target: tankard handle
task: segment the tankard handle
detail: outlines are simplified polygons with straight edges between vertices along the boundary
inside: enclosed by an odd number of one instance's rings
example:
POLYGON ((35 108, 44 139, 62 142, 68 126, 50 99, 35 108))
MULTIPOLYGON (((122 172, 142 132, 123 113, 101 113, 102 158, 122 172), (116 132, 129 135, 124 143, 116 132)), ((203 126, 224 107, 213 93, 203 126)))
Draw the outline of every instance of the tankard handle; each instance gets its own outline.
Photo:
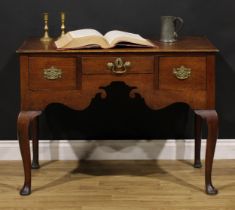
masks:
POLYGON ((184 25, 184 22, 182 18, 180 17, 175 17, 174 22, 175 26, 175 30, 174 34, 177 39, 178 36, 178 32, 181 31, 184 25))

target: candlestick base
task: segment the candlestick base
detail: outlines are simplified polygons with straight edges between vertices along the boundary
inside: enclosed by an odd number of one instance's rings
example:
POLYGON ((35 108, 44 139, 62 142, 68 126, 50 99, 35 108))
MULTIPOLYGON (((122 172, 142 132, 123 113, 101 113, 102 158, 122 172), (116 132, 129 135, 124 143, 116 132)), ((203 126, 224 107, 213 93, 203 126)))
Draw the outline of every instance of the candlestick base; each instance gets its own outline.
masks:
POLYGON ((39 40, 43 42, 48 42, 52 41, 52 38, 48 37, 43 37, 39 40))

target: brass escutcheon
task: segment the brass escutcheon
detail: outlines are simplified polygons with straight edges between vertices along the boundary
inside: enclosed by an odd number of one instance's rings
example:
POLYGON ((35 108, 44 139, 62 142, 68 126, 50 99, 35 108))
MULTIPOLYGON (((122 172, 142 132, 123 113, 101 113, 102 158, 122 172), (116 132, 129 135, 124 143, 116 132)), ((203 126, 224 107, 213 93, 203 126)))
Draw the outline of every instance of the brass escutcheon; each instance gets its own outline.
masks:
POLYGON ((62 78, 62 70, 57 68, 53 66, 50 67, 50 68, 42 70, 44 71, 44 78, 48 79, 49 80, 56 80, 62 78))
POLYGON ((178 68, 174 68, 173 70, 173 74, 175 75, 177 79, 182 80, 188 79, 191 75, 191 68, 188 68, 182 65, 182 66, 178 68))
POLYGON ((122 74, 126 73, 128 68, 131 67, 131 62, 129 61, 124 62, 122 59, 123 58, 118 58, 114 61, 116 62, 108 62, 107 65, 108 69, 112 71, 113 73, 118 74, 122 74))

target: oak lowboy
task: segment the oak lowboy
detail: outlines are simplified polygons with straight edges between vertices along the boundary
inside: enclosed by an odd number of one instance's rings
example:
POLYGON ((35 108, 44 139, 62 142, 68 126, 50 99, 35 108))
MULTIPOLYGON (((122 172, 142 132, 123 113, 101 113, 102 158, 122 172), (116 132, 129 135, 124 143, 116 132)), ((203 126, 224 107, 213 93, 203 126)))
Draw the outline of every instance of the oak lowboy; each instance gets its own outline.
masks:
POLYGON ((215 55, 218 51, 206 38, 200 37, 186 37, 172 44, 168 44, 155 42, 158 47, 150 48, 130 48, 100 49, 87 49, 60 51, 55 48, 54 42, 44 43, 37 38, 27 39, 18 51, 20 58, 21 104, 21 109, 18 119, 18 133, 21 152, 24 166, 25 180, 23 187, 20 191, 21 195, 28 195, 31 191, 31 168, 39 168, 38 155, 37 118, 46 107, 52 103, 60 103, 76 110, 81 110, 86 108, 97 93, 101 93, 102 97, 106 97, 106 92, 101 88, 107 86, 114 81, 121 81, 133 88, 130 93, 130 97, 135 97, 136 92, 144 98, 146 105, 155 110, 162 108, 177 102, 185 102, 195 111, 195 167, 201 167, 200 155, 201 135, 201 127, 202 119, 206 120, 208 127, 208 133, 206 154, 205 179, 205 189, 208 194, 216 194, 217 190, 212 185, 211 178, 212 166, 218 131, 218 121, 217 114, 215 110, 215 55), (29 141, 31 138, 33 142, 33 159, 31 164, 29 141))

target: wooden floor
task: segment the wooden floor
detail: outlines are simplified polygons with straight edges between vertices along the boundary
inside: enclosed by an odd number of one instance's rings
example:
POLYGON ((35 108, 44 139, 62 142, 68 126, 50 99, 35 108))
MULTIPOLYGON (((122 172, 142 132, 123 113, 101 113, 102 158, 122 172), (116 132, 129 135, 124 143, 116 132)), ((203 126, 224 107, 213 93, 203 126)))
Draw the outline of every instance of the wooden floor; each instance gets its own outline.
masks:
POLYGON ((41 169, 33 171, 33 191, 30 196, 22 197, 17 193, 23 182, 23 172, 21 162, 4 161, 0 162, 0 209, 3 210, 92 210, 196 210, 235 210, 235 160, 217 160, 214 164, 214 184, 219 190, 218 196, 209 196, 204 193, 204 168, 200 169, 194 169, 191 165, 191 161, 88 161, 84 162, 66 161, 42 162, 41 169))

